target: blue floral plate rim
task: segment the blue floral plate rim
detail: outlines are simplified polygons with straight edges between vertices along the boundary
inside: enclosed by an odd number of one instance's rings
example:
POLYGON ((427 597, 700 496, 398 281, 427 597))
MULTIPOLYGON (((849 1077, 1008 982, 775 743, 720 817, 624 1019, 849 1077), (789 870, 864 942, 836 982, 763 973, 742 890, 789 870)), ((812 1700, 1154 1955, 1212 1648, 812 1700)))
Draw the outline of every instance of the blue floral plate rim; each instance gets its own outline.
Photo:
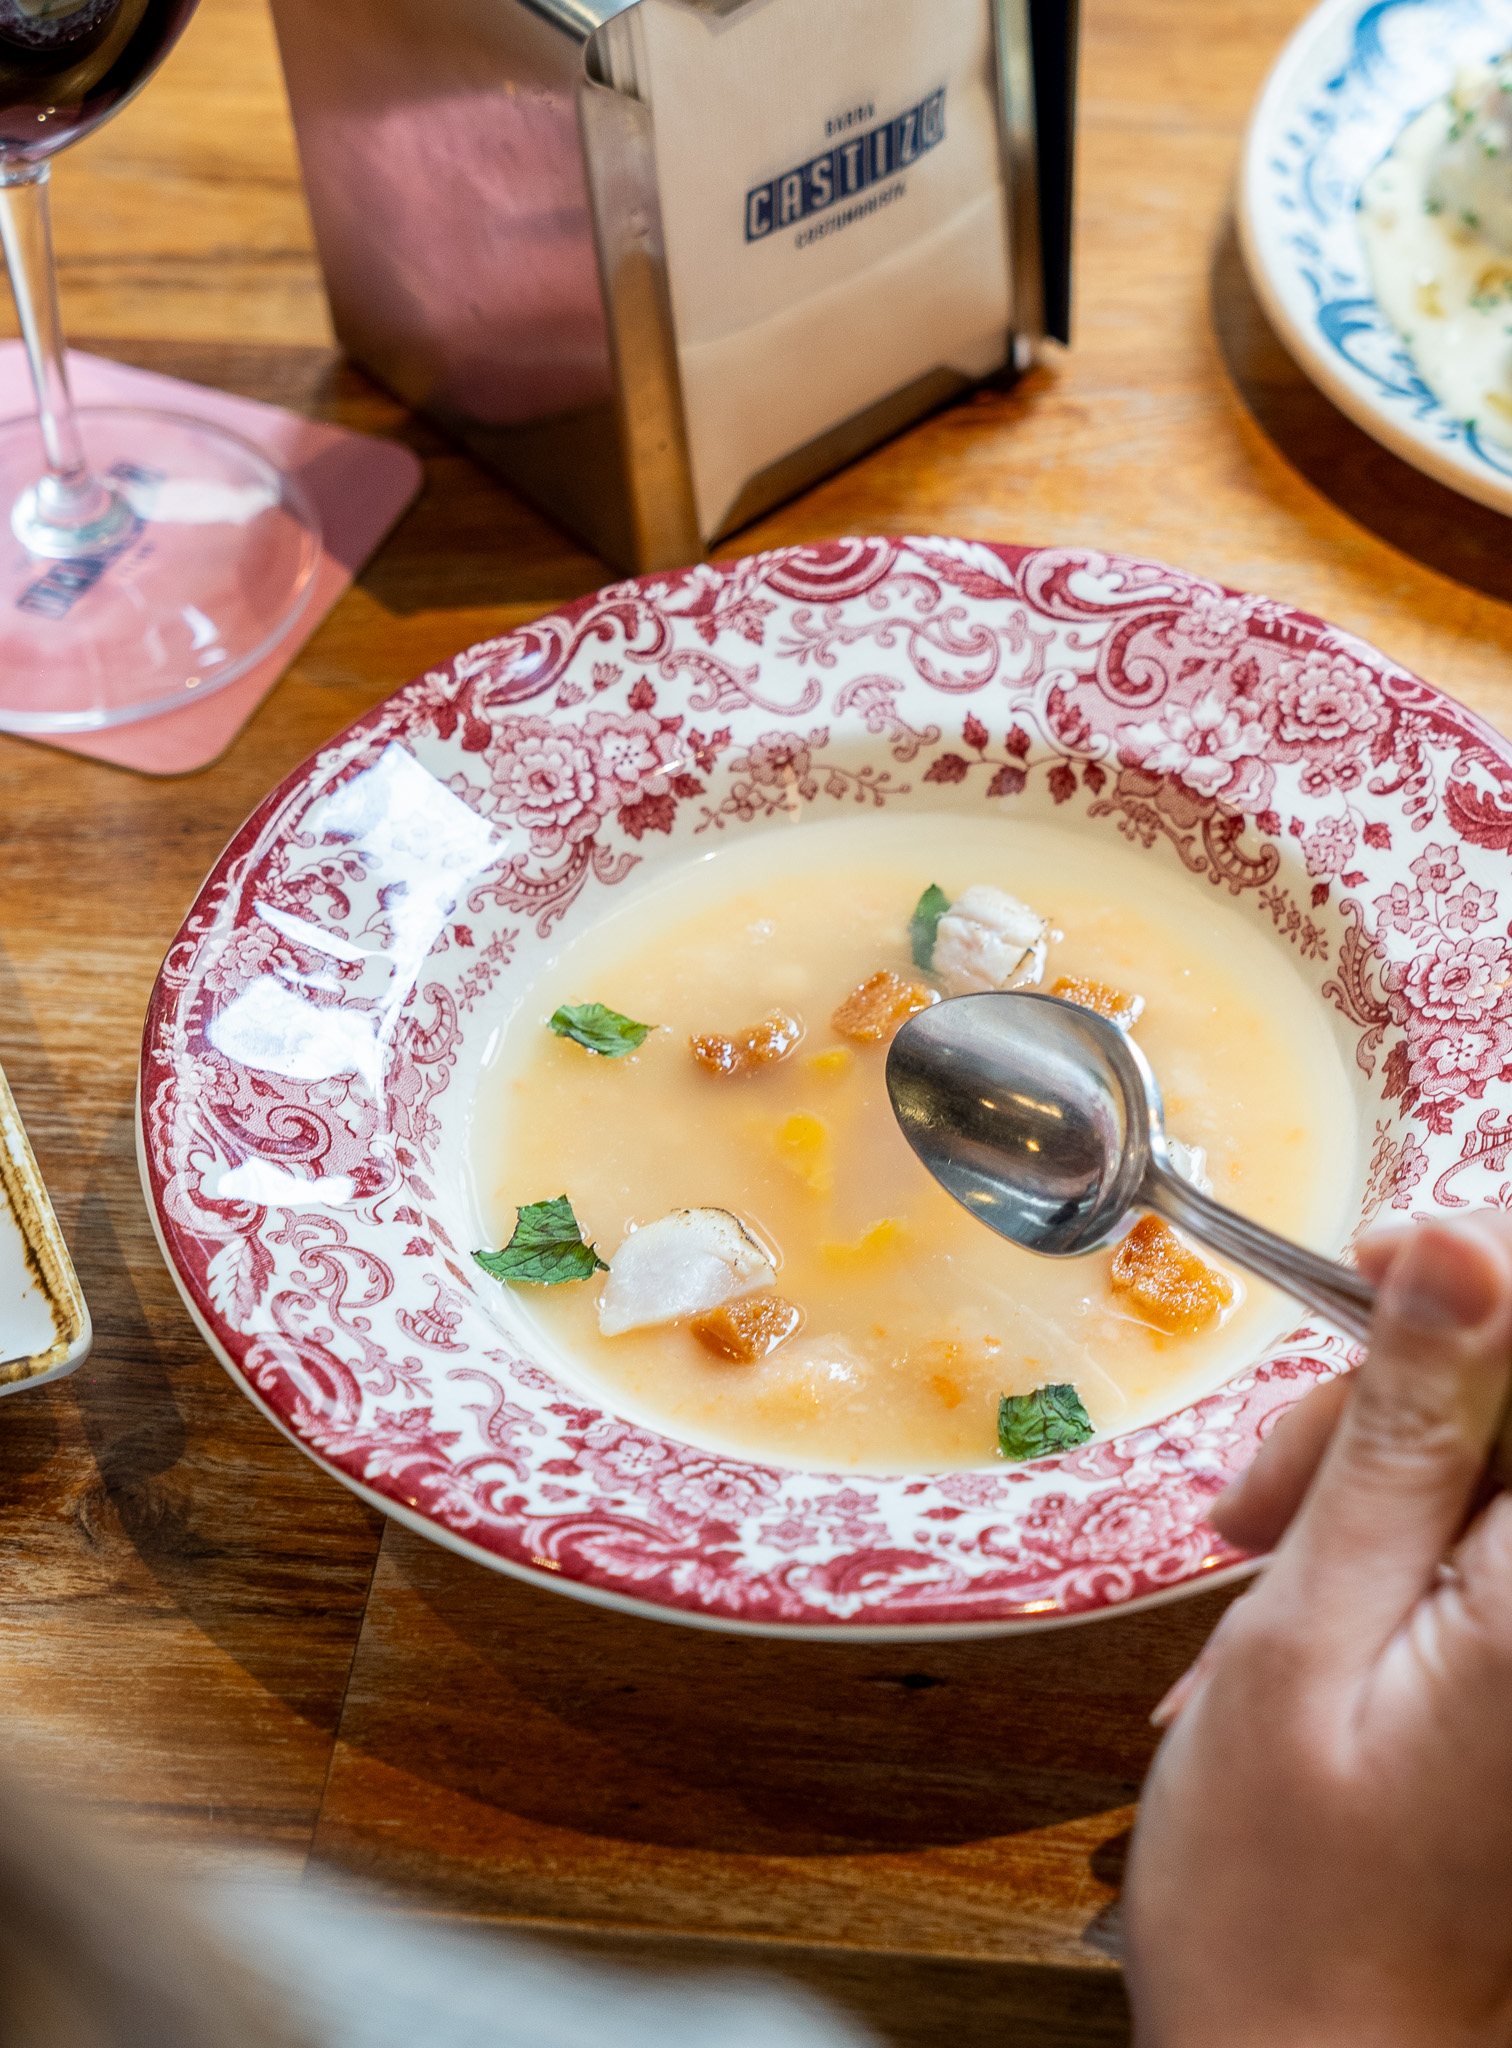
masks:
POLYGON ((1375 301, 1355 217, 1360 185, 1412 116, 1448 88, 1458 66, 1512 45, 1512 7, 1499 0, 1325 0, 1295 30, 1274 65, 1252 113, 1242 158, 1238 212, 1240 242, 1249 275, 1271 323, 1303 370, 1347 416, 1402 459, 1464 495, 1498 511, 1512 512, 1512 452, 1482 439, 1473 423, 1454 418, 1424 383, 1400 338, 1375 301))

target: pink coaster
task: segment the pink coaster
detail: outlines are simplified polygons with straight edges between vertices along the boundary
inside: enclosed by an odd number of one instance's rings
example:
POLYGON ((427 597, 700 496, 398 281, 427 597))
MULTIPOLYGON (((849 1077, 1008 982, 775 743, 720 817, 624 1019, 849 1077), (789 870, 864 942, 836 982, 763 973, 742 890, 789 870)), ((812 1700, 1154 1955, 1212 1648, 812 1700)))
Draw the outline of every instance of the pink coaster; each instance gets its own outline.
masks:
MULTIPOLYGON (((178 775, 206 767, 225 750, 419 490, 423 472, 418 457, 401 445, 305 419, 286 410, 96 357, 70 351, 68 371, 78 404, 130 404, 186 413, 235 430, 293 471, 318 511, 323 529, 323 552, 306 605, 275 651, 248 673, 215 694, 177 710, 99 733, 52 737, 44 743, 150 775, 178 775)), ((0 419, 30 411, 33 399, 22 345, 0 343, 0 419)))

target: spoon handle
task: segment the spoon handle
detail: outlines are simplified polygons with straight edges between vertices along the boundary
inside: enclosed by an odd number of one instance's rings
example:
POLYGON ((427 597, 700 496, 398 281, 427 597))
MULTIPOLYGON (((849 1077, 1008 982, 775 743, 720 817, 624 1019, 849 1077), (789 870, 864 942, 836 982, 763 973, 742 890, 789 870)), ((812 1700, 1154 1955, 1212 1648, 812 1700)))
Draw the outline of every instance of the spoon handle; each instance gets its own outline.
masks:
POLYGON ((1231 1211, 1152 1159, 1139 1192, 1141 1202, 1218 1254, 1285 1291, 1356 1340, 1368 1342, 1375 1289, 1357 1271, 1320 1256, 1231 1211))

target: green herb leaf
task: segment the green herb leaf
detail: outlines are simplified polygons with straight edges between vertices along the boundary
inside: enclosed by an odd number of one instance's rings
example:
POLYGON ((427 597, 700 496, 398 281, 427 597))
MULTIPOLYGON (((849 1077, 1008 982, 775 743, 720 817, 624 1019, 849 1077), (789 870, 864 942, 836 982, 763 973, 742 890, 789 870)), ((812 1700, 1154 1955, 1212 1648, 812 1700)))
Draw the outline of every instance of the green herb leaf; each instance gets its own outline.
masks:
POLYGON ((1071 1449, 1088 1440, 1094 1433, 1091 1421, 1073 1384, 1046 1384, 1025 1395, 1002 1395, 999 1406, 998 1436, 1001 1455, 1017 1463, 1071 1449))
POLYGON ((909 930, 914 964, 923 971, 929 971, 932 964, 939 922, 950 906, 950 900, 937 884, 931 884, 921 896, 911 917, 909 930))
POLYGON ((560 1007, 549 1020, 550 1029, 559 1036, 567 1037, 594 1053, 611 1059, 623 1057, 639 1047, 654 1027, 649 1024, 637 1022, 600 1003, 560 1007))
POLYGON ((607 1269, 593 1245, 585 1243, 569 1198, 565 1195, 519 1207, 514 1232, 507 1246, 498 1252, 474 1251, 474 1259, 491 1276, 503 1282, 555 1285, 589 1278, 596 1270, 607 1269))

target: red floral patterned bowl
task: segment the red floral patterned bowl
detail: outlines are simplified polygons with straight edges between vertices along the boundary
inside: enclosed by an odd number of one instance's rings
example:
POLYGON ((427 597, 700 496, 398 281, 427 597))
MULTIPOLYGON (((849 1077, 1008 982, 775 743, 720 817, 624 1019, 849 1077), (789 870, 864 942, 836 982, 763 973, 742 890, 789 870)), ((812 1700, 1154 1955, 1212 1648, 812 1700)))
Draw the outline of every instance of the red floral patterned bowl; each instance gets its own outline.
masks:
POLYGON ((1494 1105, 1512 1074, 1512 962, 1502 897, 1512 836, 1512 749, 1471 715, 1349 635, 1281 605, 1133 558, 947 540, 854 539, 616 585, 424 675, 343 734, 266 799, 217 863, 166 959, 146 1021, 140 1088, 141 1170, 166 1257, 209 1344, 264 1413, 333 1474, 386 1512, 481 1562, 644 1614, 739 1629, 846 1637, 994 1632, 1092 1617, 1173 1596, 1247 1568, 1206 1526, 1205 1508, 1283 1409, 1348 1360, 1342 1339, 1304 1327, 1217 1392, 1153 1426, 1024 1468, 882 1480, 777 1469, 673 1441, 590 1405, 542 1366, 502 1289, 474 1286, 464 1152, 469 1103, 492 1024, 510 990, 633 884, 726 839, 861 805, 1047 816, 1189 872, 1290 951, 1351 1050, 1366 1148, 1359 1219, 1511 1201, 1512 1115, 1494 1105))

